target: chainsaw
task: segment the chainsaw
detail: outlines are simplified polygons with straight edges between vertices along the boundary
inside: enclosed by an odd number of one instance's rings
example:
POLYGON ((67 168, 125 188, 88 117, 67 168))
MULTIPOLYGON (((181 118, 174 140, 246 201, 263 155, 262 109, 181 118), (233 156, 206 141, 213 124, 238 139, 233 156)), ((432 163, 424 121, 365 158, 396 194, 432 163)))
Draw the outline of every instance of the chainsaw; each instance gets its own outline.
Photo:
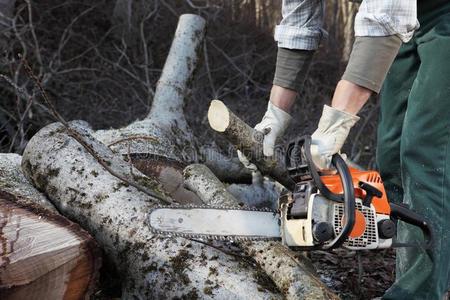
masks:
POLYGON ((429 249, 432 243, 432 231, 429 223, 420 215, 403 205, 389 202, 380 175, 375 171, 362 171, 348 167, 339 153, 332 156, 332 164, 337 174, 328 175, 320 174, 312 160, 311 151, 311 136, 304 136, 288 144, 285 156, 285 164, 289 175, 295 183, 295 188, 291 191, 283 191, 278 200, 278 207, 277 211, 245 207, 177 206, 157 207, 149 213, 148 222, 151 228, 155 233, 172 236, 238 241, 243 240, 281 240, 284 245, 301 250, 313 250, 317 249, 328 250, 340 247, 355 250, 419 246, 429 249), (423 232, 424 242, 402 243, 395 241, 396 225, 398 219, 419 228, 423 232))

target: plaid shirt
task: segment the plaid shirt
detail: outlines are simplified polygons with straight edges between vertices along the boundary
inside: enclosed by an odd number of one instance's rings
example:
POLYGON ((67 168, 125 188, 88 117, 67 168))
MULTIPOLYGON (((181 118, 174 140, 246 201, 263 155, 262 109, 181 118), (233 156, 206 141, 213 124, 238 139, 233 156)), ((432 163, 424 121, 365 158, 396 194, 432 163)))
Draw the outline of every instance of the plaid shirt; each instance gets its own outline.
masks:
MULTIPOLYGON (((355 19, 355 36, 381 36, 398 35, 403 42, 408 42, 412 37, 414 32, 419 26, 417 19, 417 4, 416 0, 363 0, 355 19)), ((283 0, 282 11, 283 18, 281 22, 275 29, 275 39, 280 47, 292 49, 297 49, 312 50, 317 49, 322 38, 327 34, 323 27, 323 20, 325 5, 325 0, 283 0)))

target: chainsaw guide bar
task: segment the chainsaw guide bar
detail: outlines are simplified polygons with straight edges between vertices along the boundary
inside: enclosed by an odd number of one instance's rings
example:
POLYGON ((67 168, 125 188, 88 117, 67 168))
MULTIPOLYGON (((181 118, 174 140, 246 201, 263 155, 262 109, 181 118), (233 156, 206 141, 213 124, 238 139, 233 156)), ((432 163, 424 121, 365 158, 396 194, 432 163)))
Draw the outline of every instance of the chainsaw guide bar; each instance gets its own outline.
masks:
POLYGON ((196 238, 216 240, 242 241, 281 240, 280 232, 279 217, 277 212, 273 210, 263 208, 261 209, 257 208, 229 206, 190 205, 188 206, 158 206, 151 210, 149 214, 148 221, 152 232, 163 235, 190 238, 196 238))

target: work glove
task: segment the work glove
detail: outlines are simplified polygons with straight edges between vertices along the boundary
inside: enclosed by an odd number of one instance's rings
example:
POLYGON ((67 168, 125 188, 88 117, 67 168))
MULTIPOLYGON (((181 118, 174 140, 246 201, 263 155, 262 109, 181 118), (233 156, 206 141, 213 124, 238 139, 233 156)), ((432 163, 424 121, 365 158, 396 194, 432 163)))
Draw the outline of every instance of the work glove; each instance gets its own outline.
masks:
MULTIPOLYGON (((263 154, 266 156, 274 156, 274 151, 275 143, 277 138, 282 135, 289 124, 292 118, 288 113, 274 105, 269 101, 268 104, 267 110, 261 122, 256 125, 254 129, 263 133, 264 134, 263 147, 263 154)), ((257 170, 256 166, 252 163, 251 164, 249 160, 242 152, 238 150, 238 157, 242 164, 253 172, 257 170)))
POLYGON ((360 118, 357 116, 334 108, 329 106, 325 105, 323 111, 317 130, 313 133, 311 143, 311 153, 313 161, 318 169, 323 170, 327 170, 331 169, 331 164, 332 156, 340 151, 351 129, 360 118))

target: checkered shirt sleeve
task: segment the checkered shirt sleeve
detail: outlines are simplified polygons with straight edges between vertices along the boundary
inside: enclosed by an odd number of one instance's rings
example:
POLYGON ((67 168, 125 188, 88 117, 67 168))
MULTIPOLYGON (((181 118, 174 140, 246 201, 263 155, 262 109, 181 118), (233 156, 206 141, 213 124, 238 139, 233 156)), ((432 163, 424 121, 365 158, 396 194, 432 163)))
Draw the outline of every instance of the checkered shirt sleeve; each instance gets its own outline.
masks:
MULTIPOLYGON (((417 19, 417 4, 416 0, 363 0, 355 19, 355 36, 382 36, 397 35, 404 43, 410 40, 414 32, 419 26, 417 19)), ((317 49, 322 39, 326 36, 326 32, 323 28, 323 20, 325 8, 325 0, 282 0, 282 14, 283 18, 279 25, 275 27, 275 39, 278 43, 279 47, 291 49, 313 50, 317 49)))

